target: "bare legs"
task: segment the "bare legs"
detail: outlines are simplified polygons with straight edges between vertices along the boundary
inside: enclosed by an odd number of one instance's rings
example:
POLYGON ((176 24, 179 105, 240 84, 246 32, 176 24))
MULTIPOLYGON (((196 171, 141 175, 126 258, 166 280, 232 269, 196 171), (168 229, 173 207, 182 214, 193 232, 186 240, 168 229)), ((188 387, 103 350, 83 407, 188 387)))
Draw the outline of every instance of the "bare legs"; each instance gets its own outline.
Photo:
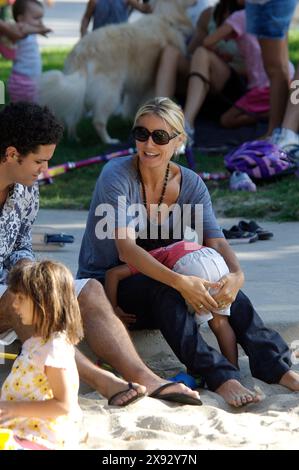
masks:
POLYGON ((217 314, 213 314, 213 319, 208 322, 211 329, 215 335, 221 351, 224 356, 234 365, 238 368, 238 354, 236 337, 234 332, 228 321, 228 317, 223 315, 217 314))
POLYGON ((155 96, 170 97, 174 97, 177 86, 177 80, 178 74, 183 78, 183 82, 187 77, 189 70, 190 62, 178 49, 173 46, 166 46, 161 55, 156 80, 155 92, 155 96))
POLYGON ((270 81, 270 117, 267 135, 271 135, 274 128, 281 126, 289 94, 289 73, 288 48, 287 39, 282 40, 276 39, 258 39, 261 47, 264 65, 265 69, 270 81))
MULTIPOLYGON (((238 355, 236 337, 234 332, 230 325, 226 316, 214 314, 214 318, 209 321, 209 325, 216 337, 222 354, 233 364, 238 368, 238 355)), ((261 398, 254 392, 246 388, 239 382, 237 380, 231 379, 222 384, 216 391, 228 404, 237 407, 243 406, 249 403, 260 401, 261 398)))
POLYGON ((89 377, 93 381, 89 384, 104 396, 109 399, 115 394, 124 391, 124 393, 119 395, 118 399, 114 401, 114 405, 121 405, 138 394, 146 394, 146 387, 133 382, 134 388, 128 390, 128 383, 122 379, 115 376, 114 374, 104 370, 95 365, 76 348, 76 361, 81 381, 88 382, 89 377), (93 374, 89 374, 88 371, 93 371, 93 374))
MULTIPOLYGON (((204 76, 211 85, 213 92, 220 92, 224 87, 230 76, 230 70, 227 64, 220 59, 216 54, 202 47, 200 47, 194 52, 191 63, 190 72, 195 72, 204 76)), ((184 111, 186 120, 193 129, 195 119, 207 95, 210 90, 210 86, 203 80, 196 76, 190 76, 187 92, 187 97, 184 111)))

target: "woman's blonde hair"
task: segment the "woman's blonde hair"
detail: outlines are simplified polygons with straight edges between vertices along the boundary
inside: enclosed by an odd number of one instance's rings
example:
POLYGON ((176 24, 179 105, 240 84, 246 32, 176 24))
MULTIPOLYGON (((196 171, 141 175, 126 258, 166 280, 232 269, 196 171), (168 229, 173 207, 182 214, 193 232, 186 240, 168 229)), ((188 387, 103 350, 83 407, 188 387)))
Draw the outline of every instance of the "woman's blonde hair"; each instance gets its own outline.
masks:
POLYGON ((18 265, 11 270, 8 277, 8 286, 11 291, 16 294, 18 293, 31 298, 34 306, 33 319, 33 323, 36 333, 44 339, 49 339, 50 335, 55 332, 65 332, 68 339, 72 344, 78 343, 83 336, 83 330, 81 316, 79 307, 74 288, 74 280, 72 274, 63 264, 47 260, 37 262, 30 262, 18 265))
POLYGON ((185 121, 183 112, 180 106, 167 97, 156 97, 150 100, 140 107, 136 114, 134 122, 134 126, 136 126, 138 120, 143 116, 149 114, 153 114, 158 116, 166 122, 172 129, 175 133, 187 137, 185 129, 185 121))

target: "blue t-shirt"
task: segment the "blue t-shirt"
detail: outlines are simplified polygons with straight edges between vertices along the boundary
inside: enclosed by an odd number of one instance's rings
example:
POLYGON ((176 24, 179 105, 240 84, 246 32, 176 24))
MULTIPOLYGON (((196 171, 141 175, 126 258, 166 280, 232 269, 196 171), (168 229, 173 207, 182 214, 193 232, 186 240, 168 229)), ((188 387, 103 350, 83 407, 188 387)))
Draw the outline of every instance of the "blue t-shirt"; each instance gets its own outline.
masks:
POLYGON ((31 34, 17 42, 16 56, 14 60, 13 67, 13 71, 27 76, 33 79, 37 79, 41 76, 42 70, 42 61, 40 53, 36 34, 31 34))
POLYGON ((164 246, 183 239, 186 227, 196 231, 198 243, 202 243, 209 238, 223 238, 223 234, 215 218, 208 189, 200 177, 191 170, 179 165, 181 173, 181 186, 179 195, 173 210, 161 226, 150 223, 152 239, 148 240, 148 234, 149 224, 140 194, 140 183, 138 179, 134 157, 129 156, 116 159, 106 164, 97 181, 94 191, 90 208, 85 232, 83 238, 79 258, 78 278, 95 278, 99 280, 103 280, 108 269, 120 264, 117 248, 113 237, 115 228, 133 226, 137 235, 137 243, 148 251, 159 246, 164 246))
POLYGON ((93 17, 93 30, 107 25, 120 23, 128 21, 128 7, 124 0, 100 0, 96 2, 95 10, 93 17))

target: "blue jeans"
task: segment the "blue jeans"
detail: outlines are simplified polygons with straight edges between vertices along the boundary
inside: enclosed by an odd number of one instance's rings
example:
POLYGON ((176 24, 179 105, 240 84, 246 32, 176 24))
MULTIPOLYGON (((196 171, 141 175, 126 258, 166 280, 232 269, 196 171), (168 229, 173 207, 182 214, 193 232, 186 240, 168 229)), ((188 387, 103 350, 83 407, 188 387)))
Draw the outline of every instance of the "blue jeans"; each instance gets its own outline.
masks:
POLYGON ((291 22, 297 2, 297 0, 271 0, 264 4, 251 4, 250 2, 246 2, 246 16, 247 32, 253 34, 259 38, 280 39, 285 38, 291 22))
MULTIPOLYGON (((155 328, 159 329, 176 355, 191 373, 200 375, 205 379, 209 389, 213 391, 230 378, 239 380, 239 370, 217 351, 208 345, 202 337, 193 316, 189 314, 184 299, 177 291, 167 286, 141 274, 137 274, 120 282, 118 293, 118 304, 126 312, 137 315, 137 321, 134 329, 155 328)), ((287 345, 278 333, 265 327, 261 319, 244 293, 240 291, 235 301, 231 307, 231 314, 229 321, 236 335, 237 341, 242 347, 249 358, 250 368, 253 376, 268 383, 277 383, 290 368, 290 353, 287 345)))

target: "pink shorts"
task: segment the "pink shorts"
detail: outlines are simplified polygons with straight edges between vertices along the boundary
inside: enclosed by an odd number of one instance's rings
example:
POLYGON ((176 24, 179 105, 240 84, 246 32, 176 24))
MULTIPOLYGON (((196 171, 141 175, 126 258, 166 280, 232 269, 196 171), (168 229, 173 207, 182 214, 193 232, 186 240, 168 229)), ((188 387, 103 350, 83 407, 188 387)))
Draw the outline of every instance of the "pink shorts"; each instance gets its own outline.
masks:
POLYGON ((10 76, 8 82, 8 91, 10 96, 11 102, 25 101, 28 102, 37 102, 38 94, 38 84, 36 79, 33 79, 27 76, 13 71, 10 76))
POLYGON ((262 114, 269 112, 270 108, 270 87, 265 87, 263 88, 253 88, 250 90, 237 101, 235 102, 235 106, 242 109, 247 112, 251 113, 262 114))

